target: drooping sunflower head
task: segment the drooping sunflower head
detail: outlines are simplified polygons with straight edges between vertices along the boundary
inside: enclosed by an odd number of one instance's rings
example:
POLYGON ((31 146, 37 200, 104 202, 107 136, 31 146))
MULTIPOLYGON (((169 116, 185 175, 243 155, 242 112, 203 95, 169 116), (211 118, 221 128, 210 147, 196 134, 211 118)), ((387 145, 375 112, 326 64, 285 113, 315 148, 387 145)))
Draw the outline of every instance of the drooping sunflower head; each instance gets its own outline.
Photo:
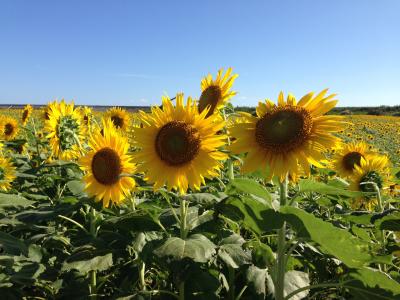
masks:
POLYGON ((135 172, 135 166, 128 154, 129 145, 125 137, 122 137, 115 129, 114 125, 110 119, 106 119, 103 123, 102 133, 98 129, 93 133, 88 142, 91 150, 84 156, 80 160, 81 167, 86 173, 84 177, 84 181, 86 185, 85 189, 89 195, 94 196, 97 201, 102 201, 104 207, 108 207, 111 202, 118 205, 128 196, 135 187, 135 182, 133 178, 128 176, 135 172))
POLYGON ((235 80, 238 76, 238 74, 232 74, 232 68, 228 68, 225 74, 223 74, 223 69, 220 69, 215 80, 214 81, 211 74, 209 74, 201 80, 201 88, 202 92, 199 101, 198 105, 198 109, 200 113, 209 107, 209 110, 206 117, 208 117, 219 110, 219 109, 225 105, 228 100, 236 94, 236 92, 230 90, 235 80))
POLYGON ((347 177, 353 174, 354 170, 355 170, 355 166, 360 166, 362 158, 366 158, 374 153, 370 151, 369 147, 366 143, 362 142, 353 142, 341 145, 342 147, 336 150, 333 159, 332 167, 340 176, 347 177))
POLYGON ((315 96, 311 93, 307 94, 298 101, 290 94, 285 102, 282 92, 278 98, 278 105, 268 100, 260 102, 256 110, 256 116, 249 115, 240 123, 234 124, 229 130, 234 140, 230 148, 234 153, 247 153, 242 171, 251 172, 261 169, 269 169, 269 177, 278 176, 282 181, 290 173, 293 177, 298 174, 300 164, 305 174, 309 174, 310 164, 320 167, 324 151, 337 145, 341 141, 332 134, 342 128, 341 116, 326 116, 325 113, 332 109, 336 104, 335 95, 326 96, 327 89, 315 96))
POLYGON ((16 169, 12 164, 10 160, 10 159, 0 156, 0 191, 7 191, 11 188, 11 184, 16 177, 16 169))
POLYGON ((68 160, 79 157, 81 145, 84 138, 84 128, 81 123, 81 117, 79 113, 75 108, 72 101, 69 105, 63 100, 59 103, 51 104, 49 110, 49 118, 45 123, 45 131, 48 132, 47 138, 50 140, 50 145, 54 156, 60 159, 68 160))
POLYGON ((10 140, 14 139, 17 135, 19 131, 18 122, 14 118, 7 116, 3 116, 1 117, 0 118, 0 127, 1 127, 0 131, 2 135, 2 138, 6 140, 10 140))
POLYGON ((109 110, 105 113, 104 118, 110 118, 113 123, 115 128, 125 132, 128 128, 130 124, 130 120, 129 113, 124 109, 117 107, 113 107, 113 108, 109 110))
POLYGON ((28 121, 30 116, 31 116, 33 109, 33 107, 29 104, 25 106, 22 113, 22 123, 24 127, 26 125, 28 121))
POLYGON ((163 107, 153 107, 150 115, 140 111, 143 128, 135 128, 135 136, 134 145, 140 149, 133 158, 138 164, 138 171, 144 172, 147 180, 154 184, 155 190, 165 185, 169 190, 174 189, 183 194, 187 191, 188 187, 192 189, 199 189, 201 184, 205 182, 205 178, 210 178, 217 175, 221 165, 220 161, 226 159, 226 155, 217 149, 224 145, 226 136, 222 134, 215 134, 225 125, 222 120, 215 118, 206 118, 207 109, 200 114, 196 105, 189 97, 185 104, 183 94, 177 94, 175 107, 168 97, 163 97, 163 107))
POLYGON ((390 170, 389 165, 390 163, 388 157, 384 155, 376 155, 365 158, 361 158, 360 165, 355 165, 355 169, 351 177, 350 190, 363 192, 364 195, 354 200, 353 205, 354 208, 365 208, 371 211, 377 204, 376 189, 382 190, 387 184, 390 177, 390 170))

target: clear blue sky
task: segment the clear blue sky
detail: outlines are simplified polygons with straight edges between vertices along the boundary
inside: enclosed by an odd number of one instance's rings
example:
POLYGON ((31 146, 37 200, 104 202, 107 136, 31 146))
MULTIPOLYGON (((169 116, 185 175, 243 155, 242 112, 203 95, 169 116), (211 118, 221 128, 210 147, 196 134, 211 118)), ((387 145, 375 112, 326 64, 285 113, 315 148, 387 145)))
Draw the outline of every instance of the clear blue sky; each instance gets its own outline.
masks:
POLYGON ((339 94, 340 106, 389 105, 400 104, 400 0, 343 0, 239 1, 235 0, 179 1, 116 0, 112 1, 67 0, 63 1, 0 0, 0 103, 44 103, 55 98, 74 99, 77 104, 144 105, 160 103, 161 95, 166 94, 173 96, 178 90, 197 98, 200 94, 200 79, 208 73, 215 74, 218 68, 232 66, 239 76, 234 87, 239 93, 233 100, 234 105, 255 105, 260 99, 269 98, 276 100, 279 91, 292 92, 298 97, 311 90, 317 91, 326 87, 339 94))

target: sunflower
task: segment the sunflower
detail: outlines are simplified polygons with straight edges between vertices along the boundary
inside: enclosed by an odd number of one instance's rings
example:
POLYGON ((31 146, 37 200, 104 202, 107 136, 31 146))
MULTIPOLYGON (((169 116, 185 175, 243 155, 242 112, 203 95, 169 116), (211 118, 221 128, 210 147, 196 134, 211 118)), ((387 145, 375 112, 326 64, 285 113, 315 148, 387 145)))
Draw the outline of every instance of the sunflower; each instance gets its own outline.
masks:
POLYGON ((45 122, 48 120, 49 120, 50 112, 53 109, 59 109, 59 104, 55 99, 54 101, 50 102, 44 107, 43 112, 43 118, 45 122))
POLYGON ((0 156, 0 190, 3 191, 7 191, 11 188, 11 184, 12 182, 16 177, 15 172, 16 174, 16 169, 12 164, 10 160, 10 159, 0 156))
POLYGON ((387 185, 390 175, 389 160, 387 156, 381 155, 376 155, 365 159, 366 158, 361 158, 359 166, 355 164, 355 169, 351 178, 351 183, 349 187, 350 190, 364 192, 364 195, 355 199, 352 204, 352 208, 365 208, 371 211, 377 204, 376 192, 375 188, 371 182, 376 184, 377 187, 381 190, 387 185))
POLYGON ((81 168, 87 172, 83 179, 86 185, 85 189, 89 195, 94 196, 97 201, 102 201, 104 207, 108 207, 110 202, 119 205, 131 192, 135 187, 135 182, 133 178, 123 175, 126 174, 133 174, 135 171, 135 166, 128 154, 129 145, 125 137, 120 136, 116 131, 112 122, 110 119, 103 120, 102 134, 98 129, 93 133, 88 142, 91 149, 87 154, 80 159, 81 168))
POLYGON ((79 108, 79 112, 81 116, 81 122, 88 130, 89 132, 91 129, 91 125, 93 114, 92 109, 89 107, 85 106, 79 108))
POLYGON ((18 122, 14 118, 7 116, 2 116, 0 119, 0 125, 1 129, 0 131, 4 140, 11 140, 15 138, 17 135, 19 131, 18 122))
POLYGON ((366 143, 362 142, 356 143, 352 142, 347 144, 344 144, 342 148, 339 148, 336 152, 335 156, 333 158, 332 167, 340 176, 347 177, 353 174, 356 165, 360 166, 361 158, 365 158, 374 154, 370 151, 369 147, 366 143))
POLYGON ((110 118, 112 121, 116 129, 120 129, 122 131, 126 131, 128 128, 130 124, 130 120, 129 113, 124 109, 117 107, 113 107, 113 108, 108 110, 104 115, 104 118, 110 118))
POLYGON ((219 110, 219 109, 225 105, 228 100, 236 94, 236 92, 230 90, 235 80, 238 76, 238 74, 231 75, 233 69, 229 67, 224 76, 223 73, 223 69, 220 69, 215 80, 214 81, 211 74, 209 74, 201 80, 201 88, 202 92, 199 101, 198 105, 198 109, 200 113, 204 111, 207 107, 210 107, 206 117, 208 117, 219 110))
POLYGON ((49 114, 49 118, 45 123, 45 131, 48 132, 47 138, 50 140, 50 145, 54 156, 60 159, 67 160, 78 157, 81 149, 80 145, 85 133, 84 128, 80 122, 81 118, 79 112, 75 108, 73 102, 67 105, 63 99, 60 103, 55 103, 51 104, 48 110, 49 114))
POLYGON ((25 106, 23 110, 22 117, 22 123, 24 127, 26 125, 31 114, 32 114, 33 108, 30 104, 29 104, 25 106))
POLYGON ((168 97, 162 97, 163 107, 153 107, 150 115, 140 111, 143 128, 135 129, 135 136, 134 145, 141 149, 134 155, 134 159, 138 164, 138 171, 146 173, 145 180, 154 183, 154 189, 160 189, 165 183, 169 190, 174 189, 184 194, 188 188, 199 190, 201 184, 205 182, 205 177, 210 178, 218 175, 218 171, 222 165, 220 161, 226 159, 226 155, 217 149, 225 144, 226 136, 222 134, 215 134, 224 127, 224 121, 216 118, 206 118, 208 108, 199 115, 197 106, 189 96, 185 105, 183 94, 177 94, 175 108, 168 97))
POLYGON ((283 92, 280 93, 277 105, 269 100, 259 102, 255 116, 248 115, 245 121, 234 125, 228 129, 234 141, 230 147, 231 151, 238 154, 247 152, 242 170, 244 172, 252 172, 258 170, 270 170, 267 177, 278 176, 282 181, 289 172, 294 178, 299 172, 300 165, 307 176, 309 172, 310 163, 318 167, 322 167, 320 162, 324 157, 323 151, 336 146, 340 140, 331 133, 339 131, 342 125, 340 116, 325 116, 324 114, 333 108, 338 101, 333 99, 335 95, 326 96, 327 89, 315 96, 312 92, 306 95, 297 103, 293 95, 289 95, 285 103, 283 92))

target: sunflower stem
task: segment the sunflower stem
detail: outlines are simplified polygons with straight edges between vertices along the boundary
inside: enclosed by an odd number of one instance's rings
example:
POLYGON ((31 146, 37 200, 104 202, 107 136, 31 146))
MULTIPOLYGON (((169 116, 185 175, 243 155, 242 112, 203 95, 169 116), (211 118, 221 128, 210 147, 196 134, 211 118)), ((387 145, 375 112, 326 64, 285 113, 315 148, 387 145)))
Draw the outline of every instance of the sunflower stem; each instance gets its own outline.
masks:
MULTIPOLYGON (((187 230, 186 226, 187 218, 187 210, 188 206, 185 199, 181 198, 180 197, 181 202, 180 203, 180 236, 182 240, 186 239, 187 235, 187 230)), ((182 278, 178 288, 179 290, 179 298, 180 300, 184 300, 185 298, 185 282, 182 278)))
POLYGON ((139 269, 140 285, 142 291, 145 291, 146 290, 145 275, 145 264, 142 260, 140 263, 139 269))
MULTIPOLYGON (((278 230, 277 253, 276 263, 275 292, 275 299, 280 300, 284 300, 284 289, 286 265, 286 260, 285 253, 286 243, 285 239, 286 235, 286 222, 283 222, 282 227, 278 230)), ((280 207, 286 205, 287 199, 287 176, 280 184, 280 207)))
MULTIPOLYGON (((95 300, 97 299, 97 279, 96 272, 97 271, 93 270, 89 272, 90 282, 89 289, 90 295, 90 299, 95 300)), ((90 231, 89 231, 93 238, 95 238, 97 234, 96 225, 96 211, 94 207, 91 207, 89 214, 90 218, 90 231)))
MULTIPOLYGON (((384 210, 384 207, 380 191, 379 186, 375 183, 374 182, 374 186, 377 196, 378 204, 378 208, 381 214, 384 210)), ((381 240, 382 254, 385 255, 386 249, 386 241, 385 230, 381 230, 381 240)), ((386 264, 382 263, 381 266, 382 269, 385 273, 387 270, 386 264)))

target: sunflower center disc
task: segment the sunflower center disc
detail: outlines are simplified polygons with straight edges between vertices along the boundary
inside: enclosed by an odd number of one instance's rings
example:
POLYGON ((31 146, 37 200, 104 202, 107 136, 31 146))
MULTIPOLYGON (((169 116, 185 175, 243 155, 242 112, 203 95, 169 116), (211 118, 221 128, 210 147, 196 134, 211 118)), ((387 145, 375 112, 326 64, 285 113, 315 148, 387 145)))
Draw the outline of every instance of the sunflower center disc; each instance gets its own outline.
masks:
POLYGON ((111 117, 111 119, 113 123, 116 128, 121 128, 123 125, 123 119, 118 116, 115 116, 115 115, 111 117))
POLYGON ((277 153, 288 152, 302 145, 308 138, 311 132, 312 126, 312 119, 307 110, 301 107, 291 106, 286 106, 282 107, 278 107, 276 110, 266 114, 256 123, 256 142, 262 147, 270 151, 277 153))
POLYGON ((355 165, 356 165, 360 166, 360 162, 363 155, 358 152, 350 152, 343 157, 343 165, 346 170, 351 171, 354 169, 355 165))
POLYGON ((6 136, 8 136, 12 134, 14 130, 14 126, 11 124, 7 123, 5 126, 5 130, 4 132, 6 136))
MULTIPOLYGON (((382 188, 383 184, 383 180, 379 173, 375 171, 370 171, 364 175, 361 179, 360 183, 367 182, 374 182, 380 188, 382 188)), ((371 184, 361 184, 360 187, 361 191, 371 193, 376 193, 374 186, 371 184)))
POLYGON ((200 139, 198 131, 190 125, 182 121, 172 121, 163 126, 157 134, 155 145, 156 151, 160 158, 168 164, 174 166, 182 165, 189 162, 195 158, 199 151, 200 147, 200 139))
POLYGON ((113 149, 109 148, 103 148, 96 153, 93 157, 91 167, 93 175, 98 182, 104 185, 110 185, 114 184, 118 182, 121 171, 121 161, 119 156, 113 149))
POLYGON ((222 92, 220 87, 218 86, 210 86, 203 91, 200 97, 198 107, 200 113, 210 105, 210 109, 208 112, 206 117, 208 117, 213 114, 214 111, 218 103, 222 97, 222 92))
POLYGON ((28 115, 28 110, 24 110, 23 112, 22 119, 25 120, 27 119, 28 115))

